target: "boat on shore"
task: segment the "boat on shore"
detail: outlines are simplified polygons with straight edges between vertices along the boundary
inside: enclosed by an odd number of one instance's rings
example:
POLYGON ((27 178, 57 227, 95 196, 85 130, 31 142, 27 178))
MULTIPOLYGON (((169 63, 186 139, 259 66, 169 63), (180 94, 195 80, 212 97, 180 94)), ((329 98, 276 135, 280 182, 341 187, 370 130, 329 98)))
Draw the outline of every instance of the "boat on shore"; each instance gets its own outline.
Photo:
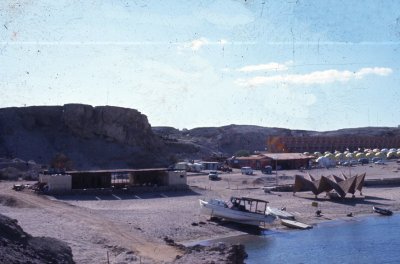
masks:
POLYGON ((312 226, 307 224, 292 220, 286 219, 281 219, 281 224, 290 228, 303 229, 311 229, 312 227, 312 226))
POLYGON ((389 216, 393 214, 393 212, 391 210, 378 207, 374 206, 373 207, 373 211, 376 213, 378 213, 382 215, 389 216))
POLYGON ((224 219, 230 221, 248 225, 259 226, 265 226, 265 225, 273 222, 276 218, 275 216, 267 212, 267 206, 268 202, 263 200, 244 197, 232 197, 228 202, 218 199, 210 199, 209 201, 199 200, 202 213, 214 217, 224 219))
POLYGON ((294 215, 284 210, 267 206, 267 210, 268 214, 269 214, 273 215, 280 219, 288 219, 293 220, 295 219, 294 215))

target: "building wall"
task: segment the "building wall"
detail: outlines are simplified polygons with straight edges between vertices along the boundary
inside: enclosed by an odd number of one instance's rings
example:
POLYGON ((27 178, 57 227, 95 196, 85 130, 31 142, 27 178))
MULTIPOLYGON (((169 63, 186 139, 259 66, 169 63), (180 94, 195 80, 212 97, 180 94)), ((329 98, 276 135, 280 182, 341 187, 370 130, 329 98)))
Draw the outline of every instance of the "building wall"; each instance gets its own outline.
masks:
POLYGON ((187 183, 187 178, 186 171, 169 171, 168 174, 168 184, 169 186, 180 185, 186 185, 187 183))
POLYGON ((351 151, 357 150, 360 148, 380 148, 378 149, 387 148, 396 148, 400 147, 400 137, 367 137, 351 136, 329 137, 313 137, 309 136, 295 137, 288 137, 272 136, 267 138, 267 147, 268 151, 273 153, 292 152, 303 152, 330 151, 332 152, 336 150, 343 152, 348 149, 351 151))
POLYGON ((272 163, 271 159, 266 158, 264 159, 235 159, 231 161, 230 166, 234 168, 249 167, 250 167, 253 169, 258 170, 265 167, 266 166, 272 165, 272 163))
POLYGON ((131 172, 129 176, 129 181, 131 186, 167 186, 168 184, 168 174, 166 170, 143 171, 142 171, 138 170, 140 171, 131 172))
POLYGON ((72 189, 86 189, 107 188, 111 188, 111 172, 87 172, 71 173, 72 179, 72 189))
POLYGON ((278 167, 278 169, 289 170, 304 168, 308 168, 309 164, 309 159, 300 159, 296 160, 278 160, 277 162, 273 162, 273 164, 272 166, 275 171, 276 167, 277 165, 278 167))
POLYGON ((218 165, 221 163, 215 162, 201 162, 202 165, 204 170, 216 170, 218 169, 218 165))
POLYGON ((40 175, 39 178, 39 182, 42 183, 46 183, 48 187, 48 191, 51 192, 58 192, 71 191, 72 185, 72 179, 71 175, 66 174, 60 175, 62 174, 58 174, 56 175, 40 175))

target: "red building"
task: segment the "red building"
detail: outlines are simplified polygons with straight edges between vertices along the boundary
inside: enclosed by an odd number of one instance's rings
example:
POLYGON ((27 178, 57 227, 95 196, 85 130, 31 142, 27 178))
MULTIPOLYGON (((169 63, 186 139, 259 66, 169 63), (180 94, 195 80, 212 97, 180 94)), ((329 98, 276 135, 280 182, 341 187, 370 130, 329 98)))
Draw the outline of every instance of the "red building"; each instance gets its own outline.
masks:
POLYGON ((279 169, 284 169, 288 170, 292 169, 307 168, 309 165, 309 161, 314 157, 307 156, 301 153, 261 153, 257 155, 253 155, 246 157, 236 157, 229 159, 230 166, 234 168, 249 167, 256 170, 260 170, 266 166, 270 166, 274 169, 278 168, 279 169))

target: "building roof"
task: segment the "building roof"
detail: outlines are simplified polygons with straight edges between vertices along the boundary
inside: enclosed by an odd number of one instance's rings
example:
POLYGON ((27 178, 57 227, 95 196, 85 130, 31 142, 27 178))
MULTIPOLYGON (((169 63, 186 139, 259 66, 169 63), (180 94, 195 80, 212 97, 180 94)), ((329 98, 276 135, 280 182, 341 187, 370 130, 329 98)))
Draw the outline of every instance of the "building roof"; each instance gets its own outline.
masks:
POLYGON ((260 160, 268 158, 269 157, 267 157, 264 155, 250 155, 252 156, 242 157, 237 157, 234 159, 241 160, 260 160))
POLYGON ((241 160, 261 160, 265 159, 280 160, 294 160, 305 159, 309 159, 314 158, 300 153, 261 153, 257 155, 253 155, 246 157, 237 157, 234 159, 241 160))
POLYGON ((263 153, 262 155, 273 160, 294 160, 307 159, 311 159, 312 157, 305 155, 301 153, 263 153))
POLYGON ((78 171, 66 171, 65 173, 69 174, 86 173, 124 173, 135 172, 154 171, 165 171, 168 169, 164 168, 149 168, 147 169, 121 169, 103 170, 96 170, 78 171))

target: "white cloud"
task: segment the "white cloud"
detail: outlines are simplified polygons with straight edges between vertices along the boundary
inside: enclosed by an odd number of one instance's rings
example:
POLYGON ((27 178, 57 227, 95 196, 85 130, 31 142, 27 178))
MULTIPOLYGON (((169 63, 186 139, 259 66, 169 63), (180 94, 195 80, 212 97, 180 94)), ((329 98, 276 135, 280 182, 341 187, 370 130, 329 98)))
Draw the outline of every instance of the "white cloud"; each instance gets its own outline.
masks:
POLYGON ((245 66, 241 68, 237 69, 237 71, 244 72, 264 71, 284 71, 288 70, 288 66, 294 63, 291 61, 287 61, 289 62, 281 63, 273 62, 266 64, 251 65, 245 66))
POLYGON ((356 78, 360 79, 367 75, 372 74, 374 74, 382 76, 386 76, 392 73, 392 69, 390 68, 383 68, 376 67, 372 68, 363 68, 358 71, 355 73, 356 77, 356 78))
POLYGON ((228 41, 224 39, 220 39, 218 42, 222 45, 224 45, 228 43, 228 41))
POLYGON ((211 41, 206 38, 202 37, 189 42, 187 42, 182 45, 184 46, 180 46, 179 49, 185 48, 186 49, 190 49, 194 51, 196 51, 200 50, 203 46, 214 45, 218 46, 222 46, 233 43, 229 42, 225 39, 221 39, 217 41, 211 41))
POLYGON ((202 46, 210 44, 209 43, 209 41, 205 38, 198 38, 200 39, 196 39, 191 42, 189 46, 192 50, 196 51, 200 49, 202 46))
POLYGON ((236 80, 236 83, 241 86, 258 86, 266 84, 274 84, 278 83, 311 85, 312 84, 325 84, 334 82, 338 81, 342 82, 346 82, 355 79, 361 79, 369 75, 387 76, 392 73, 392 68, 383 68, 375 67, 373 68, 362 68, 355 72, 347 71, 343 71, 333 70, 317 71, 306 74, 288 74, 284 75, 264 76, 258 76, 248 79, 240 79, 236 80))

